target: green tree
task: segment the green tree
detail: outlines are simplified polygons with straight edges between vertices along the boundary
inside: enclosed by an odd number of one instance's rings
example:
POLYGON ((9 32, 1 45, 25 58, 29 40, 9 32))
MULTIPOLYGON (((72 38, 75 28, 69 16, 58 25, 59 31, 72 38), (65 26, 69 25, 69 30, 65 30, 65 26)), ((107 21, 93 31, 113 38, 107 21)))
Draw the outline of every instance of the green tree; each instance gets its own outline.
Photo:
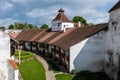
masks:
POLYGON ((29 24, 27 25, 29 29, 32 29, 33 27, 33 25, 31 24, 29 24))
POLYGON ((10 25, 9 25, 8 29, 14 29, 14 25, 12 24, 10 25))
POLYGON ((0 26, 0 29, 5 29, 5 27, 4 26, 0 26))
POLYGON ((37 29, 39 28, 35 25, 34 27, 33 25, 33 29, 37 29))
POLYGON ((95 25, 92 23, 88 23, 88 27, 89 26, 95 25))
POLYGON ((47 24, 43 24, 40 28, 41 29, 48 29, 49 28, 47 24))
POLYGON ((14 24, 9 25, 9 27, 7 28, 12 29, 38 29, 38 27, 37 26, 32 24, 24 23, 15 22, 14 24))
POLYGON ((80 16, 76 16, 74 17, 73 18, 73 22, 78 23, 79 21, 85 25, 88 25, 87 21, 85 21, 87 20, 80 16))

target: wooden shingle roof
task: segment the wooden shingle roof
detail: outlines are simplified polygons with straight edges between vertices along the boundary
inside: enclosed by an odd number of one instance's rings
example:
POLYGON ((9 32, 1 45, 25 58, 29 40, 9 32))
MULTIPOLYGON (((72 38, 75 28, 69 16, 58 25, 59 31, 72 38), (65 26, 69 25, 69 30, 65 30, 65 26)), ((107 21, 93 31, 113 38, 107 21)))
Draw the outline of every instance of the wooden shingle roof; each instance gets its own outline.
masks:
POLYGON ((59 11, 57 12, 59 12, 58 15, 51 21, 59 21, 59 20, 63 22, 72 22, 65 16, 64 11, 61 7, 59 11))
POLYGON ((108 26, 108 24, 104 23, 106 24, 100 24, 92 26, 86 27, 82 27, 75 29, 71 32, 68 34, 64 36, 58 40, 52 43, 52 44, 60 47, 65 50, 67 50, 72 46, 78 43, 91 36, 97 33, 102 30, 106 29, 108 26))
POLYGON ((22 31, 16 38, 16 40, 21 41, 31 41, 33 37, 34 37, 43 30, 35 30, 29 29, 31 30, 27 29, 29 30, 22 30, 22 31))
POLYGON ((72 46, 78 43, 91 36, 103 30, 108 28, 108 24, 106 23, 102 24, 99 24, 91 26, 85 27, 73 28, 69 29, 65 32, 53 32, 45 30, 24 30, 17 36, 17 40, 22 41, 30 41, 35 42, 48 44, 53 45, 60 47, 65 50, 67 50, 72 46))

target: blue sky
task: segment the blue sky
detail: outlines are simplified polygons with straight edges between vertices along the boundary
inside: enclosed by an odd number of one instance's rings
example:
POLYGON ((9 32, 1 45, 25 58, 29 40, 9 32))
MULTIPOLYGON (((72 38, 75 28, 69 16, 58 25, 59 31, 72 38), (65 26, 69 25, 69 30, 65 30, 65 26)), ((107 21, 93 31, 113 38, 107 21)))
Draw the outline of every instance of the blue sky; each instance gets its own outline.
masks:
POLYGON ((87 22, 96 24, 101 23, 108 22, 109 14, 108 15, 108 10, 114 6, 118 1, 119 0, 0 0, 0 26, 5 26, 6 28, 9 24, 13 24, 15 22, 24 22, 29 23, 40 26, 43 24, 49 24, 47 25, 51 26, 51 20, 56 16, 58 12, 57 12, 61 5, 62 3, 62 7, 65 11, 66 16, 70 19, 71 19, 75 16, 83 16, 87 21, 87 22))

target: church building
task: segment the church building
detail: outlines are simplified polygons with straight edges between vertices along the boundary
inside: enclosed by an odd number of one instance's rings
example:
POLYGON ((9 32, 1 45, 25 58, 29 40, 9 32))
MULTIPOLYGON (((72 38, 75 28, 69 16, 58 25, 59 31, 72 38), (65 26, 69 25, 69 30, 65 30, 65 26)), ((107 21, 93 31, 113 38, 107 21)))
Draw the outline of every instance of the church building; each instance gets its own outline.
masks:
POLYGON ((52 31, 44 29, 42 30, 22 30, 22 31, 16 38, 21 44, 23 48, 22 48, 23 50, 36 52, 38 54, 43 54, 53 59, 60 65, 65 69, 65 71, 70 73, 70 72, 74 71, 78 72, 87 70, 92 72, 101 71, 104 69, 104 64, 105 48, 105 44, 106 31, 108 27, 108 24, 106 23, 99 24, 91 26, 77 27, 74 24, 74 23, 67 18, 64 13, 65 12, 61 7, 58 11, 58 15, 52 20, 52 31))

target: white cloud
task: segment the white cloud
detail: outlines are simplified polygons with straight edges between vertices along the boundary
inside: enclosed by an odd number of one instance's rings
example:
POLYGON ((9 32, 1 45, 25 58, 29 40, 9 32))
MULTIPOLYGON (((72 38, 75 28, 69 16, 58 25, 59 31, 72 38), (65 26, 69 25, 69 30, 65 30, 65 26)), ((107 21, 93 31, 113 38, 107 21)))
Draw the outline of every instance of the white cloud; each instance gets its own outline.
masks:
POLYGON ((45 23, 50 24, 51 20, 57 15, 58 8, 60 7, 60 3, 62 3, 62 5, 65 10, 65 14, 71 19, 75 16, 82 16, 89 22, 96 23, 94 24, 100 23, 107 22, 109 14, 106 12, 119 0, 68 0, 70 1, 64 0, 60 0, 62 1, 56 0, 24 0, 0 0, 0 11, 4 12, 6 12, 1 15, 0 16, 2 19, 0 21, 0 25, 7 25, 12 23, 16 21, 31 22, 33 24, 43 24, 45 23))
POLYGON ((2 12, 7 10, 13 6, 12 4, 6 1, 0 1, 0 5, 1 11, 2 12))
POLYGON ((55 17, 56 11, 56 7, 49 7, 51 8, 40 9, 42 8, 37 9, 33 9, 25 14, 27 15, 27 16, 31 18, 36 18, 43 17, 46 18, 44 17, 48 18, 52 18, 50 17, 54 15, 55 17))
POLYGON ((22 3, 29 2, 30 1, 34 1, 32 0, 12 0, 13 2, 22 3))
POLYGON ((15 20, 11 18, 3 18, 5 19, 0 19, 0 26, 5 26, 7 28, 10 24, 14 24, 13 23, 18 21, 19 20, 15 20))

